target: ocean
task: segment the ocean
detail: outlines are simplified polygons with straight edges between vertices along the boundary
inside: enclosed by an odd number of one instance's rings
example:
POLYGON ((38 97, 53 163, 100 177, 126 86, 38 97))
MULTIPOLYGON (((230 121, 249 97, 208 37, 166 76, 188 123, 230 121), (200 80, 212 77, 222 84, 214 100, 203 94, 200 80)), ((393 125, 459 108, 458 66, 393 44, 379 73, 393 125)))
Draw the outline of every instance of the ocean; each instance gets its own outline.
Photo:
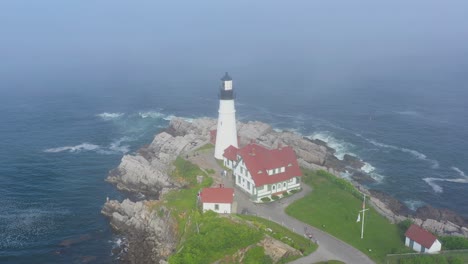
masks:
MULTIPOLYGON (((189 119, 204 117, 217 117, 219 79, 224 72, 206 72, 204 77, 192 82, 189 78, 178 82, 153 82, 143 87, 130 83, 121 84, 119 89, 108 88, 52 90, 48 92, 8 93, 0 98, 0 202, 0 263, 110 263, 118 257, 113 250, 122 239, 111 232, 108 222, 99 212, 107 197, 122 200, 125 196, 105 181, 108 171, 117 166, 122 156, 150 142, 155 134, 166 126, 175 115, 189 119)), ((248 74, 239 69, 232 72, 236 94, 237 117, 241 121, 257 120, 269 123, 277 130, 291 130, 308 137, 324 140, 337 151, 336 155, 340 158, 346 153, 360 157, 367 163, 364 169, 377 181, 368 187, 387 192, 414 209, 426 204, 448 208, 468 217, 468 164, 465 159, 468 146, 468 102, 468 78, 464 75, 437 75, 424 78, 387 76, 344 83, 318 83, 301 81, 299 76, 286 76, 282 81, 280 74, 270 79, 267 72, 258 75, 248 74)))

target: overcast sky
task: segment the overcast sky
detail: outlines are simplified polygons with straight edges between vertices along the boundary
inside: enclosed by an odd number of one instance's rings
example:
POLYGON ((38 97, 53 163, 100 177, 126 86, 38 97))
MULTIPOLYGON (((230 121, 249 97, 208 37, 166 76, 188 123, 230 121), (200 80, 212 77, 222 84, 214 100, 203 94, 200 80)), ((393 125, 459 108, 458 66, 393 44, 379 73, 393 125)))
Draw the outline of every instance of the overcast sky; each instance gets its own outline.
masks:
POLYGON ((176 85, 191 80, 203 82, 212 78, 217 80, 226 69, 248 78, 279 78, 282 73, 292 79, 304 79, 346 81, 361 76, 403 71, 434 71, 461 68, 462 73, 466 73, 468 53, 468 1, 414 1, 408 0, 386 1, 174 1, 69 1, 57 0, 25 1, 0 1, 0 89, 52 89, 51 83, 81 82, 84 87, 100 83, 104 86, 111 80, 137 82, 142 85, 170 78, 176 85))

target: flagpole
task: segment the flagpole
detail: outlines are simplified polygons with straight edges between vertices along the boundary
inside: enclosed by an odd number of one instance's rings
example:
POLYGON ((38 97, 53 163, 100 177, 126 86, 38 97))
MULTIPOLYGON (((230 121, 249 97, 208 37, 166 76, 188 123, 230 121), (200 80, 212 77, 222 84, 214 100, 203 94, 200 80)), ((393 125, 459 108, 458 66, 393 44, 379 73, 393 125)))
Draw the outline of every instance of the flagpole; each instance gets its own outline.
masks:
POLYGON ((365 201, 366 195, 364 194, 363 206, 362 210, 363 214, 361 233, 361 239, 363 239, 364 228, 365 214, 365 201))

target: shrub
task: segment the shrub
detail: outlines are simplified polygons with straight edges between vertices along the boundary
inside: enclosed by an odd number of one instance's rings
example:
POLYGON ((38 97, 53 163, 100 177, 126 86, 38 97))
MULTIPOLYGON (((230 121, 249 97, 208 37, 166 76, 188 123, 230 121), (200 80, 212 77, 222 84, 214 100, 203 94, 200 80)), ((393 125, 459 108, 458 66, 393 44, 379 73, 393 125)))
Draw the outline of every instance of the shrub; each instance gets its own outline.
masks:
POLYGON ((273 195, 270 197, 274 200, 278 200, 279 198, 279 196, 277 195, 273 195))
POLYGON ((269 264, 273 263, 272 259, 267 255, 265 255, 264 250, 264 248, 259 246, 255 246, 246 252, 243 262, 243 263, 248 264, 269 264))
POLYGON ((268 197, 264 197, 260 199, 262 200, 261 201, 265 202, 269 202, 272 200, 268 197))
POLYGON ((289 195, 289 193, 290 192, 286 191, 282 193, 283 198, 284 197, 289 195))
POLYGON ((296 189, 289 191, 293 194, 297 193, 301 190, 299 189, 296 189))
POLYGON ((444 250, 453 250, 464 249, 468 249, 468 239, 463 237, 451 236, 444 236, 439 238, 443 246, 444 250))

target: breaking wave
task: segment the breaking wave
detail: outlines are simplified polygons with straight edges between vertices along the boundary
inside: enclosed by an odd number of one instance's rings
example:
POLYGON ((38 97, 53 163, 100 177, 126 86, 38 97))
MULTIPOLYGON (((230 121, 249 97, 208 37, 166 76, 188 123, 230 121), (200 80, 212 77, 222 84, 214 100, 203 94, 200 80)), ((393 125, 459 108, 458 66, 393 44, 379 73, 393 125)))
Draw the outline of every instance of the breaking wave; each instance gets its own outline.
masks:
POLYGON ((62 147, 50 148, 43 151, 49 153, 56 153, 65 152, 76 153, 90 151, 94 151, 100 154, 124 154, 130 151, 130 145, 124 145, 121 143, 132 141, 133 139, 129 137, 123 137, 110 143, 110 145, 106 147, 88 143, 84 143, 74 146, 66 146, 62 147))
POLYGON ((142 118, 158 118, 163 119, 167 116, 162 113, 157 111, 146 111, 144 112, 139 112, 138 115, 142 118))
POLYGON ((363 138, 373 145, 379 147, 395 150, 410 154, 411 155, 420 160, 427 161, 431 163, 431 168, 435 169, 439 168, 439 162, 436 160, 430 159, 424 154, 415 150, 410 149, 396 146, 382 143, 371 139, 363 138))
POLYGON ((318 132, 307 137, 313 139, 317 139, 325 142, 330 147, 336 150, 334 155, 341 160, 343 159, 345 154, 349 154, 355 156, 357 156, 350 151, 350 150, 354 145, 350 143, 335 138, 328 132, 318 132))
POLYGON ((123 113, 113 113, 103 112, 105 113, 101 113, 97 115, 99 117, 106 121, 119 118, 123 116, 125 114, 123 113))
POLYGON ((51 153, 55 153, 67 151, 69 152, 73 152, 90 151, 97 150, 101 147, 100 146, 93 144, 87 143, 83 143, 78 145, 72 146, 67 146, 61 147, 51 148, 44 150, 44 152, 51 153))
POLYGON ((425 205, 425 203, 421 201, 417 200, 405 200, 404 203, 410 210, 415 211, 419 208, 425 205))
POLYGON ((367 173, 370 173, 374 171, 375 169, 375 167, 374 167, 370 164, 366 162, 365 162, 364 166, 361 167, 361 170, 367 173))

